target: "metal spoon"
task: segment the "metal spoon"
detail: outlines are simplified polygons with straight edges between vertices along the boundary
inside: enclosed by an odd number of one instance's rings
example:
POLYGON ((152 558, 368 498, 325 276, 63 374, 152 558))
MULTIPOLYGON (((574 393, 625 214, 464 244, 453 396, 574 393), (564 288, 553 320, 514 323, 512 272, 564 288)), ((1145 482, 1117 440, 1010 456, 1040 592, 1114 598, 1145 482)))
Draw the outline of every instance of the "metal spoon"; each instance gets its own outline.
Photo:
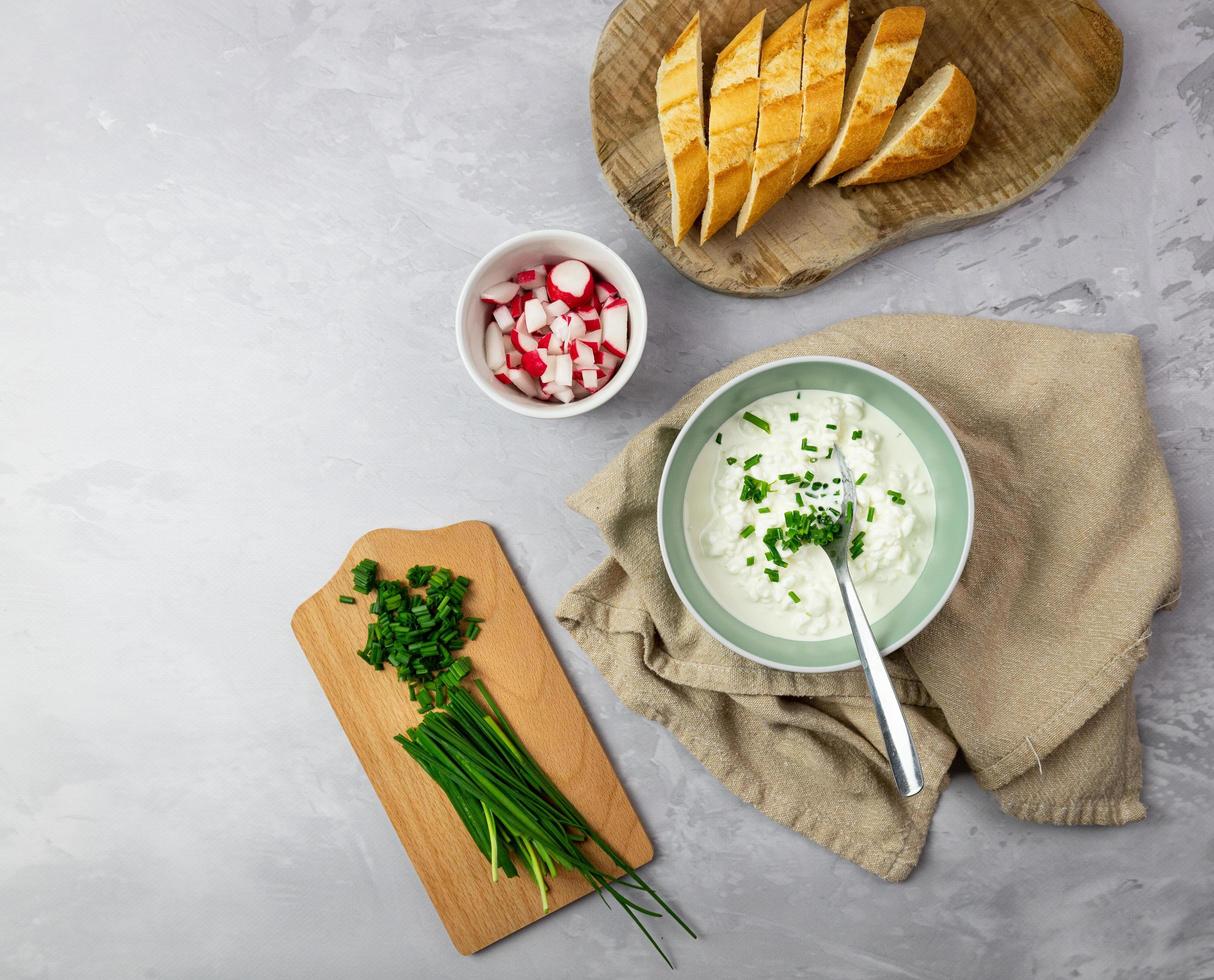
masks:
POLYGON ((873 701, 890 765, 899 791, 907 798, 923 790, 923 779, 920 761, 875 638, 850 575, 848 563, 851 525, 857 508, 855 485, 842 451, 836 446, 834 456, 838 463, 842 481, 841 533, 831 544, 824 547, 834 569, 855 643, 873 701))

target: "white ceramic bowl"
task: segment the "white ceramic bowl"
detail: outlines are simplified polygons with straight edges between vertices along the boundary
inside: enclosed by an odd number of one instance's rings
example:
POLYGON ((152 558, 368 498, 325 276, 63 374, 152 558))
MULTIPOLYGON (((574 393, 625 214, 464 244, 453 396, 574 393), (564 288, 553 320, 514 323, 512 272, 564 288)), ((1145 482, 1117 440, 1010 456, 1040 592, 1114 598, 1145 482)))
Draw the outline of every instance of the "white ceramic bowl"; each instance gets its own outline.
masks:
POLYGON ((498 245, 479 261, 464 284, 459 300, 456 322, 458 348, 464 364, 475 383, 493 401, 517 413, 536 418, 566 418, 587 412, 605 403, 623 388, 637 367, 645 345, 647 320, 645 301, 639 283, 629 267, 614 251, 596 240, 580 233, 561 230, 541 230, 523 234, 498 245), (484 356, 484 334, 491 310, 479 298, 481 291, 493 284, 509 279, 519 271, 542 263, 559 261, 566 258, 580 259, 613 284, 629 305, 629 343, 626 357, 604 387, 585 398, 565 404, 557 401, 544 402, 527 397, 512 386, 504 385, 493 377, 484 356))

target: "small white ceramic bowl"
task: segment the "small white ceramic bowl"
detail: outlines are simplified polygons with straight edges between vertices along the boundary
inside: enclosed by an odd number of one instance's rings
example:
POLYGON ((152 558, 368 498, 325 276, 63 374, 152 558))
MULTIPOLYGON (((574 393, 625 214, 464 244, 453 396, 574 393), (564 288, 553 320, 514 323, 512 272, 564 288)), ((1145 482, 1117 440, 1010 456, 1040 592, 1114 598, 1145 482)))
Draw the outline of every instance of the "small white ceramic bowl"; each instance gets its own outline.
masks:
POLYGON ((517 413, 536 418, 566 418, 587 412, 605 403, 624 387, 637 367, 645 345, 647 320, 645 301, 640 285, 628 265, 611 249, 594 239, 580 233, 561 230, 540 230, 519 235, 495 247, 478 262, 466 281, 459 299, 456 323, 458 348, 465 367, 480 389, 495 402, 517 413), (567 258, 583 260, 598 274, 613 284, 629 305, 629 343, 626 357, 604 387, 585 398, 565 404, 558 401, 543 402, 526 396, 494 378, 484 357, 484 334, 491 310, 478 297, 487 286, 509 279, 519 271, 543 263, 556 262, 567 258))

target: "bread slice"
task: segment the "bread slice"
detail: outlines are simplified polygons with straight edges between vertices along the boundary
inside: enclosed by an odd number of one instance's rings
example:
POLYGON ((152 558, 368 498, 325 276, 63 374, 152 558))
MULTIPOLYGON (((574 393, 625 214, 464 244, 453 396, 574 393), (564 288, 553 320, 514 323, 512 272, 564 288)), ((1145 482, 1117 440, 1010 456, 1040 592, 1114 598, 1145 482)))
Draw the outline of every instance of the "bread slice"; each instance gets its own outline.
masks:
POLYGON ((806 7, 802 6, 762 43, 760 70, 760 105, 753 165, 748 193, 738 217, 737 234, 742 234, 791 188, 800 142, 802 52, 806 7))
POLYGON ((799 152, 792 179, 793 184, 800 182, 831 145, 838 131, 843 104, 849 10, 849 0, 811 0, 806 14, 801 85, 802 110, 799 152))
POLYGON ((662 59, 657 72, 656 91, 659 124, 668 174, 671 198, 671 231, 675 245, 679 244, 703 209, 707 198, 708 178, 708 159, 704 130, 702 66, 700 16, 698 11, 662 59))
POLYGON ((925 17, 925 8, 914 6, 887 8, 875 21, 860 49, 845 88, 842 123, 834 141, 812 172, 811 186, 864 163, 877 148, 888 127, 914 58, 925 17))
POLYGON ((749 187, 760 95, 759 72, 762 31, 765 11, 760 11, 718 55, 712 85, 710 105, 708 159, 709 180, 706 206, 701 222, 701 245, 738 212, 744 201, 749 187))
POLYGON ((838 181, 839 187, 903 179, 933 170, 946 164, 959 154, 969 140, 976 117, 976 96, 968 79, 955 65, 949 64, 937 70, 897 109, 876 153, 864 164, 844 174, 838 181))

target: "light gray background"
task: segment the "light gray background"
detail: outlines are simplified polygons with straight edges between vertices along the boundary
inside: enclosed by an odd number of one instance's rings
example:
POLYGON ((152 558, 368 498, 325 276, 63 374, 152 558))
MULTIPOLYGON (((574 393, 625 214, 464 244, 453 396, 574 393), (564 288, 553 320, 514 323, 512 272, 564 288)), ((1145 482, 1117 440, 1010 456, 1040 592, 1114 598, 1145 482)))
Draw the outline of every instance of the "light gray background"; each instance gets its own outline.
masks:
POLYGON ((799 298, 759 302, 722 298, 683 280, 631 226, 601 180, 588 132, 586 78, 609 3, 205 0, 8 2, 0 15, 0 976, 23 977, 661 977, 665 970, 623 917, 588 899, 467 960, 454 953, 289 629, 288 618, 365 529, 488 518, 497 528, 658 848, 650 873, 704 933, 698 944, 664 931, 684 977, 1194 977, 1214 974, 1214 789, 1212 640, 1214 380, 1214 10, 1208 0, 1109 1, 1127 40, 1122 93, 1077 158, 1039 194, 986 225, 896 249, 799 298), (1180 500, 1187 554, 1180 610, 1160 617, 1137 687, 1146 757, 1147 822, 1121 830, 1047 828, 1011 820, 964 774, 946 792, 921 866, 906 884, 888 885, 775 824, 728 794, 662 729, 627 712, 550 615, 560 595, 604 555, 596 532, 561 501, 697 380, 746 352, 857 313, 924 310, 983 314, 1140 336, 1153 411, 1180 500), (650 346, 631 385, 606 408, 574 421, 541 424, 497 410, 475 390, 456 357, 451 320, 457 290, 480 253, 511 234, 547 225, 596 234, 632 263, 650 301, 650 346))

